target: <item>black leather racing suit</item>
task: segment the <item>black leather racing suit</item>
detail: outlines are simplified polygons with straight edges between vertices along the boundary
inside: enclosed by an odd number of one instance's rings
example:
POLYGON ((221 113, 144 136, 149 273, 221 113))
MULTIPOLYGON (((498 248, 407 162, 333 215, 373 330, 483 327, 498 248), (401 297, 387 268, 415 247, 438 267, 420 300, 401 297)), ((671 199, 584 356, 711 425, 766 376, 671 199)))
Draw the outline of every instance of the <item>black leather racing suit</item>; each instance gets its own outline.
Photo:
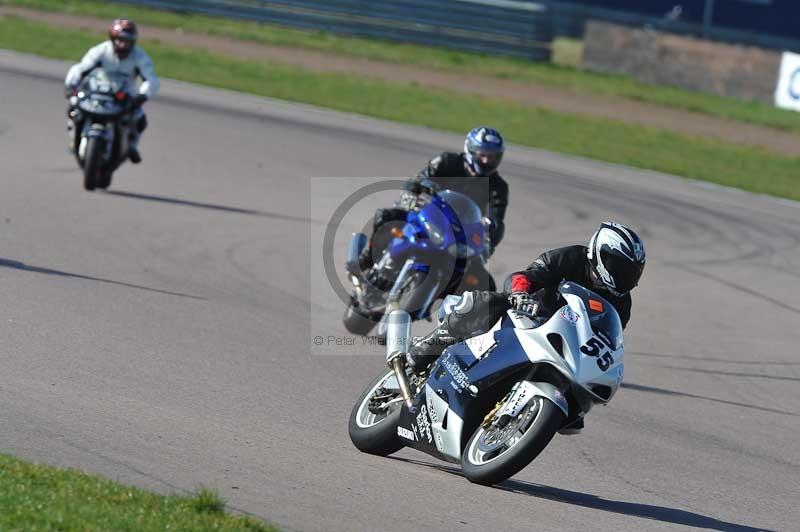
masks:
POLYGON ((459 303, 437 330, 422 339, 413 346, 409 357, 415 367, 424 366, 439 356, 446 346, 461 340, 488 332, 510 307, 508 297, 511 292, 522 292, 535 293, 540 303, 537 315, 547 319, 558 309, 558 286, 563 281, 573 281, 596 292, 613 305, 619 313, 623 329, 630 319, 631 303, 630 294, 618 297, 597 286, 591 264, 587 257, 587 246, 575 245, 555 249, 542 254, 525 270, 511 274, 505 284, 505 292, 477 291, 465 293, 459 303))
MULTIPOLYGON (((426 167, 415 177, 406 181, 404 197, 409 194, 416 195, 423 191, 423 180, 432 180, 443 190, 447 189, 464 194, 476 202, 484 215, 488 217, 493 223, 490 239, 491 247, 496 247, 502 239, 505 231, 504 219, 508 202, 509 189, 505 180, 497 173, 487 177, 470 176, 466 167, 463 153, 444 152, 430 161, 426 167)), ((369 269, 374 262, 374 254, 380 255, 388 244, 391 237, 386 236, 391 225, 404 221, 408 210, 402 206, 398 205, 393 208, 377 209, 373 222, 373 233, 370 243, 361 254, 359 265, 362 271, 369 269)))
POLYGON ((416 177, 409 180, 407 184, 410 190, 419 185, 423 179, 430 179, 437 183, 442 190, 446 189, 461 193, 473 199, 481 209, 482 213, 493 222, 491 241, 493 246, 498 245, 502 239, 505 231, 504 219, 508 203, 509 188, 505 180, 497 172, 488 177, 470 176, 468 172, 463 153, 444 152, 439 156, 431 160, 425 168, 416 177))
POLYGON ((556 249, 543 253, 523 271, 512 274, 508 278, 505 289, 508 293, 522 291, 532 293, 543 290, 540 298, 544 316, 548 317, 559 308, 557 288, 562 281, 572 281, 596 292, 614 306, 619 314, 623 329, 627 324, 630 318, 632 300, 629 293, 621 297, 611 294, 603 285, 594 281, 597 277, 587 256, 588 247, 581 245, 574 245, 556 249))

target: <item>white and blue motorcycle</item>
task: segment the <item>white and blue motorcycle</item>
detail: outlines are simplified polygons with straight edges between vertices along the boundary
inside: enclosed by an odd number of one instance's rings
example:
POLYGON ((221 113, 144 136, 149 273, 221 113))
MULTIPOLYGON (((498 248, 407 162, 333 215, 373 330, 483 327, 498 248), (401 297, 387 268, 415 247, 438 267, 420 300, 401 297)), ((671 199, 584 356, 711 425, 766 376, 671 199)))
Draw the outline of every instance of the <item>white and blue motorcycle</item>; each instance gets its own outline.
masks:
MULTIPOLYGON (((574 434, 593 405, 608 403, 623 380, 623 342, 621 321, 615 308, 599 295, 575 283, 565 281, 560 288, 562 306, 544 323, 511 308, 488 332, 448 347, 426 372, 416 376, 405 369, 405 357, 410 341, 410 318, 404 311, 396 310, 391 314, 387 332, 387 361, 389 365, 362 393, 352 411, 349 422, 349 434, 354 445, 363 452, 385 456, 409 446, 449 462, 461 464, 464 475, 472 482, 489 485, 503 481, 526 467, 549 443, 557 432, 574 434)), ((449 296, 440 310, 440 323, 458 300, 457 296, 449 296)))
POLYGON ((74 155, 84 174, 84 188, 90 192, 98 188, 105 189, 110 186, 113 174, 127 158, 132 114, 134 110, 134 104, 128 90, 129 80, 126 75, 109 73, 99 67, 92 70, 80 86, 69 98, 70 105, 67 135, 69 149, 74 155))

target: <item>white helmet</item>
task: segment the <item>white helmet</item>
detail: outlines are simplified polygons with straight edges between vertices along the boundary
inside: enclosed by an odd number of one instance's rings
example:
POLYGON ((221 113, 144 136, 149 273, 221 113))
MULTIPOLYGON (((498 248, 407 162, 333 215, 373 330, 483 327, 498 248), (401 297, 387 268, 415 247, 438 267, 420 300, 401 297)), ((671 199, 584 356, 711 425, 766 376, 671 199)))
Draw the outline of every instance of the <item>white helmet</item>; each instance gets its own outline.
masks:
POLYGON ((601 224, 599 228, 591 238, 588 248, 587 256, 597 276, 605 289, 617 296, 623 296, 636 286, 642 274, 646 259, 644 246, 642 241, 634 231, 620 224, 610 221, 601 224))

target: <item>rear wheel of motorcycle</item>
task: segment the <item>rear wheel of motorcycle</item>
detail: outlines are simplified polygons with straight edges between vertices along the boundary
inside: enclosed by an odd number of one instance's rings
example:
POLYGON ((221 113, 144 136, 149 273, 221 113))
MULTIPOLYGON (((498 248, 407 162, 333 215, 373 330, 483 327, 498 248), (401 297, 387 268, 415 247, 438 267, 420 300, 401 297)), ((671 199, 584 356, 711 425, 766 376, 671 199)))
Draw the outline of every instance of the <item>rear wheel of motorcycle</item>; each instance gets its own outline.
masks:
POLYGON ((368 317, 363 315, 358 311, 358 307, 351 303, 346 310, 343 317, 343 323, 345 327, 351 334, 360 335, 367 335, 377 323, 368 317))
POLYGON ((88 137, 84 161, 84 188, 89 191, 93 191, 97 185, 97 180, 101 170, 101 153, 102 143, 100 138, 96 137, 88 137))
POLYGON ((387 456, 402 449, 404 445, 398 436, 397 431, 401 410, 401 404, 398 400, 391 404, 384 415, 375 414, 369 411, 368 407, 373 394, 388 380, 394 376, 394 371, 386 369, 368 385, 366 389, 359 397, 350 415, 348 428, 351 441, 361 452, 382 456, 387 456))
POLYGON ((470 439, 462 455, 462 470, 467 479, 475 483, 486 485, 492 485, 511 477, 529 464, 549 443, 564 420, 564 413, 552 402, 541 397, 535 397, 516 419, 512 420, 502 429, 498 429, 479 427, 470 439))

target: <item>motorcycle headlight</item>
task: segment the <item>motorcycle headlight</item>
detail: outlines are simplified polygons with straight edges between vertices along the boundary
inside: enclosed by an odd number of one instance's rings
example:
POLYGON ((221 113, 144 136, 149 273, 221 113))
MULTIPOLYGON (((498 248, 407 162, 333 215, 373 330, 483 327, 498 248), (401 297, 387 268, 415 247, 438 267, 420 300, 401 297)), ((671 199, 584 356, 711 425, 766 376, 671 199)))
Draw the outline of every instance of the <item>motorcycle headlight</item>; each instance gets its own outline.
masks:
POLYGON ((475 250, 468 245, 463 243, 454 243, 447 247, 448 253, 452 256, 458 258, 471 258, 476 254, 475 250))
POLYGON ((444 234, 439 230, 427 221, 423 222, 423 227, 431 243, 436 246, 441 246, 444 241, 444 234))

